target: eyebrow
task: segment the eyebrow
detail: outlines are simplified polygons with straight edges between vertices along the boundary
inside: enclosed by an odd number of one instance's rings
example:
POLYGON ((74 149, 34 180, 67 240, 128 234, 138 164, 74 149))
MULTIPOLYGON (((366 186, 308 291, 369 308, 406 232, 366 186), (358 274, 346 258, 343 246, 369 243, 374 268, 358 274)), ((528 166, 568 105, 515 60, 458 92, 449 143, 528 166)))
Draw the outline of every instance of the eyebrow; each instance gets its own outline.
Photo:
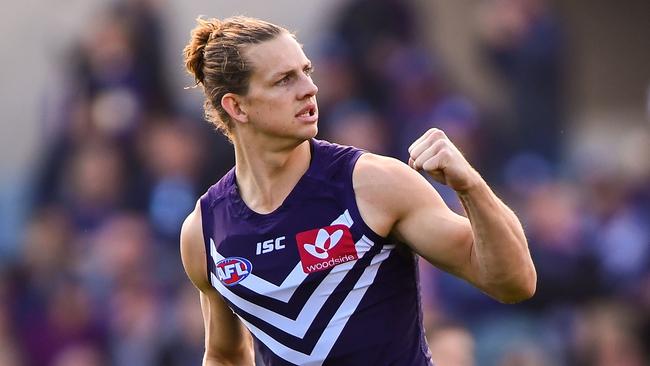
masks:
POLYGON ((292 70, 278 72, 273 74, 272 73, 271 80, 275 80, 285 76, 295 74, 295 70, 291 69, 292 70))
MULTIPOLYGON (((271 79, 271 80, 275 80, 279 78, 284 76, 296 74, 296 73, 295 69, 289 69, 291 70, 282 71, 272 74, 271 79)), ((312 65, 311 61, 306 62, 308 63, 303 64, 303 69, 309 67, 313 66, 312 65)))

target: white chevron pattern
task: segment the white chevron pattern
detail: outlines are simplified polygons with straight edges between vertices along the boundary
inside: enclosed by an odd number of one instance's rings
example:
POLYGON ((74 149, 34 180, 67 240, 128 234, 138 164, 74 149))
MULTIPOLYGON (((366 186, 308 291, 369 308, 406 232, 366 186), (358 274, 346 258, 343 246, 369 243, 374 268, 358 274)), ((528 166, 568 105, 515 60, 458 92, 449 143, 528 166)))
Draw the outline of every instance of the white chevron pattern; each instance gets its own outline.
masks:
MULTIPOLYGON (((364 236, 354 244, 359 259, 334 266, 305 303, 295 320, 286 317, 242 298, 221 283, 214 274, 211 274, 211 282, 221 295, 242 310, 287 333, 299 338, 303 338, 318 313, 331 294, 341 282, 349 270, 375 245, 369 238, 364 236)), ((361 276, 331 319, 310 354, 300 352, 286 346, 241 317, 240 318, 254 335, 280 357, 292 363, 303 365, 320 365, 325 359, 369 287, 373 283, 380 265, 390 254, 395 246, 386 246, 371 260, 371 264, 365 268, 361 276)), ((300 261, 279 287, 251 273, 238 284, 252 291, 287 303, 307 276, 303 271, 300 261)), ((333 221, 332 225, 341 224, 350 227, 354 223, 347 209, 343 214, 333 221)), ((214 241, 210 238, 210 254, 215 263, 225 258, 217 250, 214 241)))
MULTIPOLYGON (((358 260, 358 259, 334 266, 306 302, 301 311, 295 320, 286 317, 264 307, 258 305, 240 297, 228 289, 218 279, 214 274, 211 274, 211 283, 219 292, 224 297, 241 309, 250 314, 254 314, 261 319, 277 328, 297 337, 302 338, 312 323, 314 319, 328 298, 325 294, 330 295, 358 260)), ((355 245, 359 259, 372 247, 373 243, 367 237, 363 236, 355 245)), ((224 258, 214 249, 214 242, 211 240, 211 254, 214 254, 213 259, 215 263, 224 258)), ((251 288, 252 291, 260 293, 257 289, 251 288)))
POLYGON ((387 247, 373 258, 370 265, 364 271, 362 275, 332 318, 310 354, 303 353, 290 348, 279 342, 252 324, 241 317, 239 317, 253 334, 278 356, 289 362, 299 365, 319 366, 324 362, 350 317, 359 304, 365 293, 374 280, 380 265, 391 254, 392 248, 387 247))
MULTIPOLYGON (((291 299, 295 291, 308 275, 303 272, 301 263, 299 262, 281 284, 278 286, 265 280, 251 273, 238 284, 250 290, 286 303, 291 299)), ((336 225, 338 224, 347 226, 348 228, 352 226, 354 222, 351 217, 348 210, 345 210, 343 214, 333 221, 331 225, 336 225)), ((216 250, 213 240, 211 239, 210 254, 216 263, 224 258, 216 250)), ((358 247, 356 251, 360 252, 358 247)))

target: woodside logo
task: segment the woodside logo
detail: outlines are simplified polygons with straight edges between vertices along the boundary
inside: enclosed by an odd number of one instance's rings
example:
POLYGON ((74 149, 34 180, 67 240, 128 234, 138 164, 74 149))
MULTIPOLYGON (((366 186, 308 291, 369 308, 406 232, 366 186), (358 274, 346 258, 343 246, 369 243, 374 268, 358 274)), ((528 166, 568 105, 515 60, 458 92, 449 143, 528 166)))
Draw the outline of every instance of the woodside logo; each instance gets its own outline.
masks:
POLYGON ((325 270, 349 261, 356 260, 358 256, 352 236, 347 226, 343 225, 333 225, 322 228, 311 230, 296 234, 296 241, 301 259, 302 266, 305 273, 310 273, 325 270))

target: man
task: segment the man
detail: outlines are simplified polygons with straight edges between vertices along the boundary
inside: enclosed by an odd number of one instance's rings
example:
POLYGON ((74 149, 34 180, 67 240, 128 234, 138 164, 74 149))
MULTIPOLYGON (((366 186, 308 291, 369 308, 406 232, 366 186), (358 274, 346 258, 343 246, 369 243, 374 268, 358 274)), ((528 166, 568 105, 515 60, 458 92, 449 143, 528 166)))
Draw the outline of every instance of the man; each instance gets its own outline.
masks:
POLYGON ((206 93, 205 116, 233 141, 237 165, 204 194, 186 220, 181 233, 181 255, 188 276, 200 292, 206 331, 205 365, 241 365, 254 363, 253 337, 267 365, 299 364, 304 365, 427 365, 431 363, 422 325, 414 252, 440 268, 466 280, 496 299, 510 304, 531 297, 535 290, 536 275, 519 220, 495 195, 441 130, 431 129, 410 146, 409 167, 397 160, 314 139, 318 129, 317 89, 310 76, 313 67, 292 34, 278 26, 252 18, 236 17, 223 20, 200 20, 185 51, 186 67, 206 93), (469 220, 452 212, 417 170, 421 170, 456 190, 467 212, 469 220))

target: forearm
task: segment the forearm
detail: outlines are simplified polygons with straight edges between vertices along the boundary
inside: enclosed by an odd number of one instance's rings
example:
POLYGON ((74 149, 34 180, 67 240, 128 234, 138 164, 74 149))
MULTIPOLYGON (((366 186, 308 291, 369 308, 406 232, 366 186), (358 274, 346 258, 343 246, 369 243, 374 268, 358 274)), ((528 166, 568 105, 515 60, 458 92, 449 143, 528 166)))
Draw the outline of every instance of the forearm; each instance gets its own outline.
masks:
POLYGON ((490 295, 503 302, 517 302, 531 297, 535 290, 536 276, 534 266, 531 259, 523 229, 517 217, 492 191, 481 178, 478 183, 466 190, 458 193, 472 226, 473 244, 471 255, 477 278, 475 279, 478 285, 490 295))

